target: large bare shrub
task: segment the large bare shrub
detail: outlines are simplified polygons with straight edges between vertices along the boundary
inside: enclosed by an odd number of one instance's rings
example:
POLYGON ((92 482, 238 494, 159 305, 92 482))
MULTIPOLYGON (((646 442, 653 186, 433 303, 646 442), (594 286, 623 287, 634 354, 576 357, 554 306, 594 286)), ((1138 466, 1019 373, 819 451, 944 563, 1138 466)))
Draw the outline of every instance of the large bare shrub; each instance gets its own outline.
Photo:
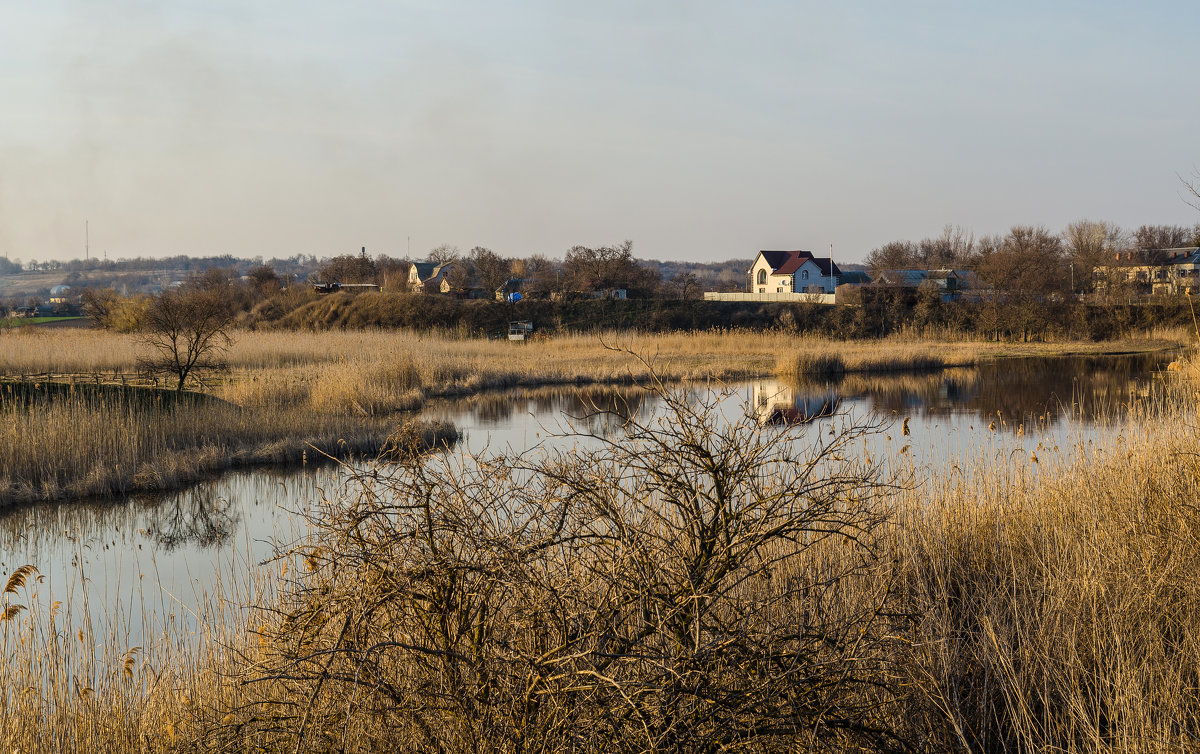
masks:
POLYGON ((265 612, 260 643, 246 668, 240 707, 209 732, 219 740, 300 750, 403 748, 436 751, 717 751, 889 749, 896 745, 887 725, 892 694, 886 664, 888 583, 877 572, 873 537, 880 523, 878 470, 855 460, 854 444, 875 427, 851 424, 800 443, 787 428, 759 428, 749 410, 730 419, 717 399, 689 395, 651 379, 655 410, 629 409, 618 401, 578 416, 576 445, 521 455, 458 456, 403 462, 361 474, 356 492, 328 502, 314 520, 318 535, 295 551, 303 565, 280 604, 265 612))

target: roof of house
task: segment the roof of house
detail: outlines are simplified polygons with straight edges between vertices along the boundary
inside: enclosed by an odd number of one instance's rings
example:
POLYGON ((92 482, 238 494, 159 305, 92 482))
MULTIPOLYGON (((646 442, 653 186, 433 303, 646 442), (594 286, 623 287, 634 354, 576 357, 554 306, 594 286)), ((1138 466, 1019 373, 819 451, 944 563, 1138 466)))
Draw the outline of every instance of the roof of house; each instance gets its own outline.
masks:
POLYGON ((871 282, 871 277, 867 272, 859 270, 850 270, 839 273, 841 278, 840 283, 845 284, 867 284, 871 282))
POLYGON ((899 270, 885 270, 880 272, 875 281, 883 285, 895 285, 905 287, 919 287, 925 280, 944 281, 953 278, 958 279, 958 288, 974 288, 981 287, 979 279, 975 272, 970 270, 938 269, 931 270, 911 269, 901 269, 899 270))
POLYGON ((828 277, 841 275, 841 271, 831 258, 817 258, 813 257, 811 261, 818 266, 823 276, 828 277))
POLYGON ((422 280, 429 278, 439 265, 437 263, 429 262, 415 262, 411 264, 416 271, 419 279, 422 280))
POLYGON ((1194 248, 1166 249, 1162 251, 1169 252, 1172 256, 1164 263, 1169 265, 1188 264, 1200 264, 1200 247, 1194 248))
POLYGON ((898 270, 887 270, 881 271, 877 277, 875 282, 886 285, 895 285, 907 287, 917 287, 925 280, 929 277, 929 272, 925 270, 913 269, 902 269, 898 270))
POLYGON ((806 260, 815 258, 811 252, 798 250, 790 251, 765 251, 759 251, 766 262, 771 266, 773 274, 790 274, 796 271, 806 260))
POLYGON ((808 261, 814 262, 820 270, 823 276, 840 275, 841 271, 830 258, 816 258, 811 252, 802 250, 780 251, 772 251, 764 250, 759 252, 772 269, 772 274, 783 275, 794 273, 808 261))

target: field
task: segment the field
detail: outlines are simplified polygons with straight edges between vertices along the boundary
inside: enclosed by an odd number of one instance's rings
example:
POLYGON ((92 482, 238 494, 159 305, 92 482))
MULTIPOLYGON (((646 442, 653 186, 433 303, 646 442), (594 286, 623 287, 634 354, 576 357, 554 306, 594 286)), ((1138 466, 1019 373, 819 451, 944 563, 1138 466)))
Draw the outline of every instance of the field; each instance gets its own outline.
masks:
POLYGON ((59 323, 80 321, 84 318, 75 316, 65 316, 61 317, 41 317, 19 318, 0 318, 0 329, 13 328, 37 325, 43 325, 59 323))

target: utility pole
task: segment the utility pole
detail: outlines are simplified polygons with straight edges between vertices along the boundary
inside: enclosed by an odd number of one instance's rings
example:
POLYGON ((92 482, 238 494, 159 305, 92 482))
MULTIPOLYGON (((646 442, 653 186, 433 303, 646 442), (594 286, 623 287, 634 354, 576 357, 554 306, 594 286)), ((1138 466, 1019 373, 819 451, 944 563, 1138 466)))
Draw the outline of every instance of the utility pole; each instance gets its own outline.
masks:
POLYGON ((833 248, 833 244, 831 241, 829 256, 830 266, 829 270, 830 284, 831 289, 836 290, 836 281, 834 275, 833 248))
POLYGON ((90 236, 89 221, 85 218, 85 262, 89 260, 90 256, 90 236))

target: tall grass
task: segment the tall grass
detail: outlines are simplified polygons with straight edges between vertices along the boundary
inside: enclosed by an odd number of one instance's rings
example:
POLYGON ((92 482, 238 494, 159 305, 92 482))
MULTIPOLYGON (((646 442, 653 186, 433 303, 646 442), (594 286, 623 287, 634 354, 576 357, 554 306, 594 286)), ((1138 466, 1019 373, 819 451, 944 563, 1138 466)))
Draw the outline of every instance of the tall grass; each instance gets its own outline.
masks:
MULTIPOLYGON (((28 403, 6 401, 0 404, 0 504, 79 497, 116 495, 135 490, 167 490, 223 469, 256 464, 298 464, 303 460, 321 461, 324 455, 343 457, 352 453, 376 453, 397 429, 396 420, 308 410, 302 406, 246 409, 223 401, 175 401, 170 395, 165 403, 142 405, 108 395, 97 399, 56 398, 28 403)), ((431 443, 453 437, 452 427, 431 427, 431 443)))
MULTIPOLYGON (((419 377, 419 386, 412 379, 405 389, 419 389, 426 395, 453 395, 488 387, 627 380, 636 369, 631 359, 604 347, 612 343, 652 357, 661 376, 671 379, 742 379, 777 372, 805 374, 803 362, 840 359, 849 372, 967 365, 1002 357, 1142 351, 1171 346, 1190 340, 1190 334, 1179 331, 1153 333, 1155 337, 1112 343, 1069 342, 1015 344, 897 337, 874 341, 844 341, 763 331, 714 331, 657 335, 617 334, 605 341, 595 336, 573 335, 539 338, 521 344, 461 338, 441 333, 366 330, 310 332, 237 332, 227 358, 232 371, 221 381, 234 385, 258 379, 285 386, 320 368, 348 374, 361 383, 376 379, 369 373, 397 367, 419 377)), ((0 333, 0 375, 51 373, 119 373, 135 371, 139 347, 136 336, 99 331, 27 329, 19 333, 0 333)), ((263 386, 247 389, 262 395, 263 386)))
POLYGON ((1200 724, 1200 583, 1195 578, 1200 562, 1200 462, 1196 414, 1190 411, 1170 417, 1140 419, 1104 449, 1080 455, 1075 462, 1040 468, 1036 457, 1021 453, 1009 460, 971 461, 912 490, 898 501, 896 523, 888 547, 903 612, 913 616, 909 650, 895 659, 911 690, 918 727, 940 732, 940 746, 969 751, 1167 752, 1196 750, 1200 724))
MULTIPOLYGON (((790 584, 807 583, 813 574, 862 573, 835 590, 802 590, 812 601, 799 607, 837 615, 888 594, 884 609, 894 633, 871 656, 888 703, 878 707, 881 722, 916 751, 1194 752, 1200 732, 1200 511, 1200 419, 1195 408, 1196 367, 1188 361, 1171 402, 1114 423, 1111 436, 1063 458, 1038 458, 1021 451, 1002 457, 981 451, 944 469, 915 469, 915 483, 876 503, 891 523, 879 532, 872 566, 863 570, 862 554, 830 543, 770 576, 790 584)), ((200 633, 162 632, 136 652, 116 635, 100 635, 84 615, 67 616, 31 597, 32 576, 0 595, 8 619, 0 622, 6 672, 0 690, 0 751, 193 751, 216 735, 233 749, 255 743, 246 731, 269 723, 275 734, 307 723, 310 746, 359 751, 385 745, 404 748, 385 717, 347 716, 364 697, 345 697, 317 721, 301 723, 306 699, 286 677, 256 688, 253 698, 231 678, 253 674, 276 649, 259 622, 277 606, 269 596, 258 619, 215 602, 200 633), (264 692, 289 713, 267 721, 251 717, 264 692)), ((246 375, 224 388, 245 405, 196 409, 220 422, 181 406, 164 413, 166 426, 126 426, 116 405, 73 414, 70 404, 43 406, 46 429, 31 429, 15 407, 4 407, 0 462, 14 465, 14 479, 39 479, 62 490, 57 468, 7 451, 29 431, 76 474, 92 474, 97 464, 71 445, 70 434, 112 438, 104 451, 136 473, 136 454, 203 448, 234 435, 263 443, 265 415, 290 432, 304 432, 302 420, 283 411, 287 405, 326 405, 331 417, 352 418, 355 427, 392 407, 379 403, 389 395, 429 395, 436 379, 462 386, 482 377, 448 367, 449 360, 396 352, 355 362, 328 359, 310 371, 281 359, 269 374, 246 375), (356 386, 353 392, 319 385, 340 375, 356 386)), ((523 621, 542 620, 515 592, 506 596, 523 621)), ((454 527, 480 526, 484 537, 499 520, 459 520, 454 527)), ((573 347, 595 355, 594 347, 564 341, 561 350, 569 364, 573 347)), ((257 597, 243 592, 232 596, 243 604, 257 597)))

